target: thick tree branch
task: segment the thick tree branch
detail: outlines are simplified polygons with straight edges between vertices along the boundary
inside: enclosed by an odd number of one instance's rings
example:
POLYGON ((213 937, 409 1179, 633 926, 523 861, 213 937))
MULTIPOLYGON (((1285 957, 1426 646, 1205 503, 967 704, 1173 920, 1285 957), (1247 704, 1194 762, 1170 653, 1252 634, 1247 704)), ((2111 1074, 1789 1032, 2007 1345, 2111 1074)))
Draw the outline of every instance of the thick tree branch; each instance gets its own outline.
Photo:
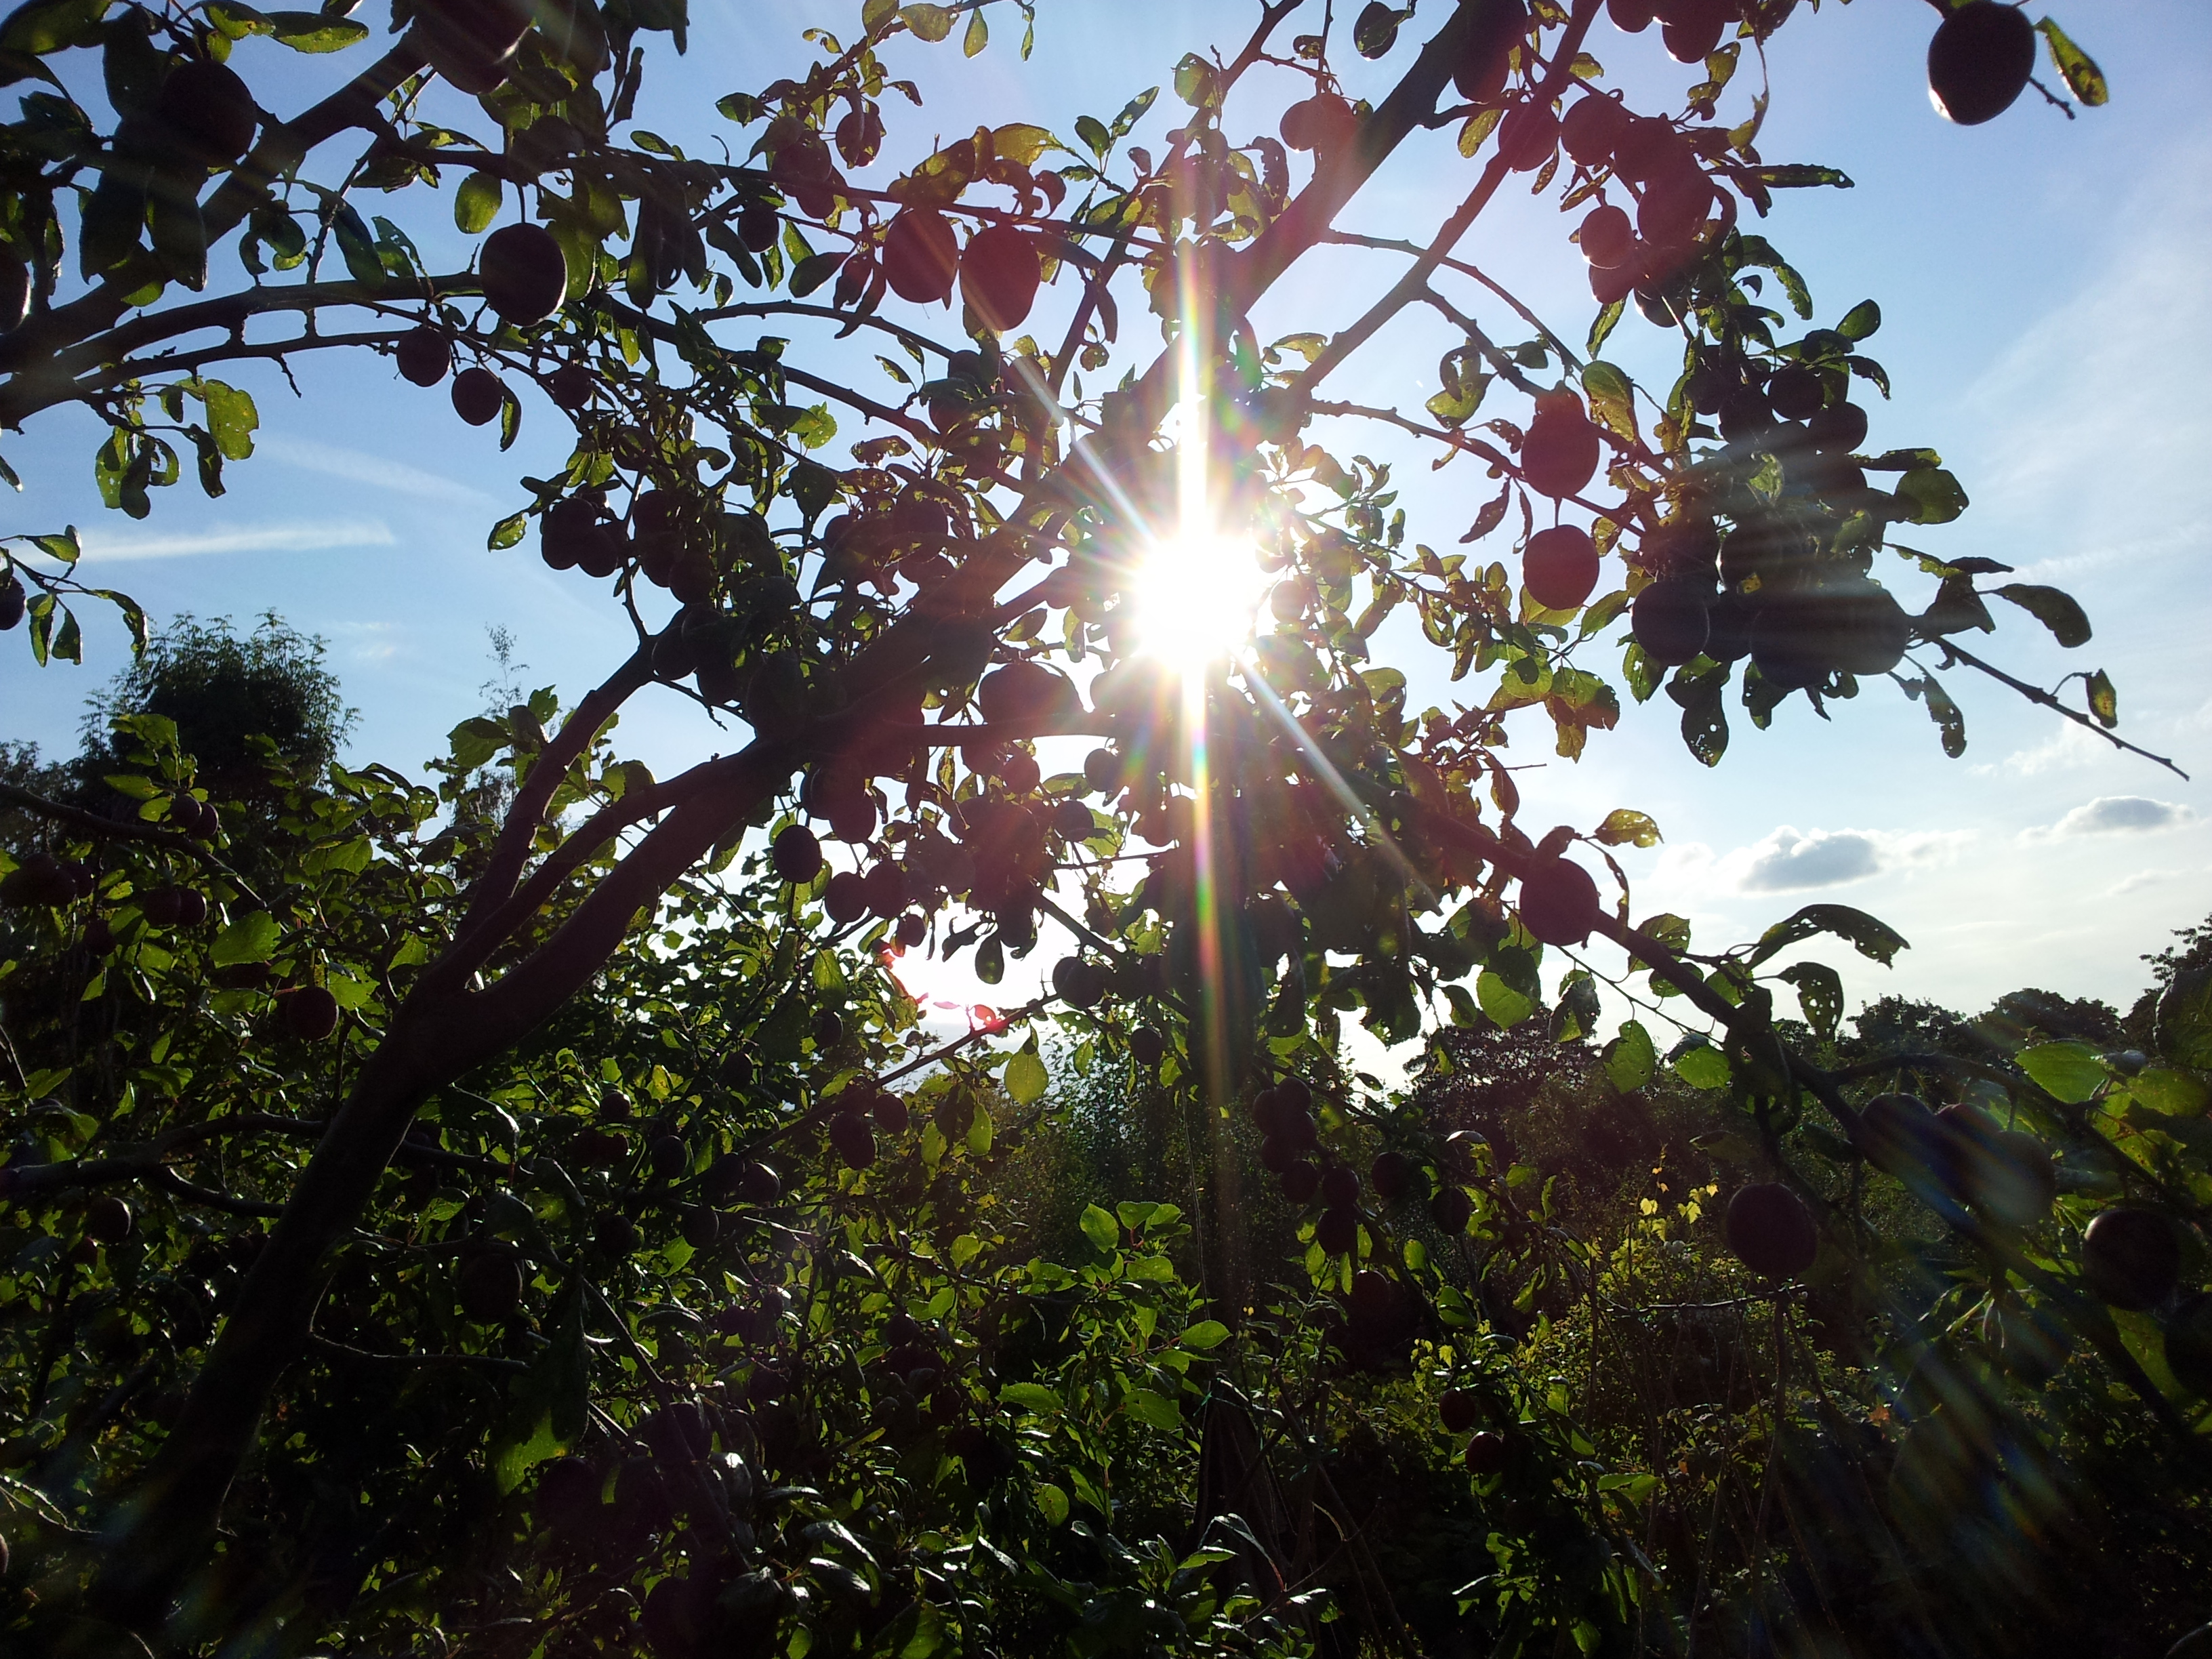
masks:
MULTIPOLYGON (((353 81, 291 121, 266 130, 256 147, 207 201, 201 211, 207 246, 215 246, 269 195, 272 183, 294 171, 310 150, 348 127, 369 125, 381 100, 426 66, 424 58, 404 40, 353 81)), ((13 372, 14 378, 0 388, 0 425, 15 427, 25 416, 57 401, 42 389, 55 372, 48 364, 67 348, 111 327, 131 308, 128 297, 161 277, 153 253, 140 249, 88 294, 30 319, 0 342, 0 372, 13 372)))
POLYGON ((534 760, 509 809, 485 869, 474 886, 456 941, 466 942, 491 913, 503 906, 513 895, 548 805, 572 766, 584 756, 630 696, 652 679, 652 656, 658 638, 647 638, 602 684, 586 695, 534 760))

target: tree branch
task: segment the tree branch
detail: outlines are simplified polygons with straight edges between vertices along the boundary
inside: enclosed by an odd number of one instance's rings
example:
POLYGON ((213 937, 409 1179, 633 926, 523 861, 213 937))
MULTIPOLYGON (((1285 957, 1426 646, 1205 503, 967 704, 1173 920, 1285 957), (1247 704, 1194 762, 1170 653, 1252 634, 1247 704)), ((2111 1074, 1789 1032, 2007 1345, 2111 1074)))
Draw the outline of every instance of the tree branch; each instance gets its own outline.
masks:
POLYGON ((1948 655, 2009 687, 2030 701, 2053 710, 2116 747, 2155 763, 2187 781, 2190 776, 2171 760, 2148 751, 2105 729, 2087 715, 2066 706, 2053 695, 2035 685, 2019 679, 1966 652, 1947 635, 1936 641, 1948 655))
MULTIPOLYGON (((404 39, 373 66, 292 121, 265 130, 260 142, 207 201, 201 212, 207 246, 212 248, 269 195, 271 184, 293 172, 311 149, 349 127, 370 124, 377 106, 386 95, 426 67, 426 60, 404 39)), ((161 276, 155 255, 141 248, 89 293, 32 319, 0 342, 0 371, 14 376, 0 391, 0 425, 15 427, 24 416, 57 400, 41 394, 40 384, 50 378, 46 366, 62 349, 108 329, 130 309, 130 297, 161 276)))
POLYGON ((14 784, 0 781, 0 800, 21 810, 58 821, 92 836, 139 842, 194 860, 234 884, 241 895, 264 911, 270 908, 237 871, 205 847, 179 832, 161 830, 151 824, 112 820, 76 806, 53 801, 14 784))
POLYGON ((652 654, 658 638, 648 638, 601 684, 585 696, 532 764, 504 820, 484 872, 477 881, 455 939, 457 945, 465 942, 513 894, 548 805, 573 764, 589 751, 590 746, 630 696, 651 679, 652 654))

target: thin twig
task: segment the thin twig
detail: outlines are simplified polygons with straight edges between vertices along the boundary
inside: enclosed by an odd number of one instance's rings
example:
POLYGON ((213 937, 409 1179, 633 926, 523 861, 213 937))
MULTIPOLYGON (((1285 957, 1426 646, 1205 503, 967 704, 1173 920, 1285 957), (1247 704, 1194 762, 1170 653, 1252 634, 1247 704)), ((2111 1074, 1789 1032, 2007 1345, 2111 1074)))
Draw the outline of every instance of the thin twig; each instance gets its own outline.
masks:
POLYGON ((2106 730, 2085 714, 2068 707, 2048 691, 2016 678, 1972 655, 1947 637, 1936 641, 1950 657, 1996 679, 2034 702, 2060 713, 2073 722, 2118 748, 2157 763, 2187 781, 2190 776, 2171 759, 2152 753, 2106 730))

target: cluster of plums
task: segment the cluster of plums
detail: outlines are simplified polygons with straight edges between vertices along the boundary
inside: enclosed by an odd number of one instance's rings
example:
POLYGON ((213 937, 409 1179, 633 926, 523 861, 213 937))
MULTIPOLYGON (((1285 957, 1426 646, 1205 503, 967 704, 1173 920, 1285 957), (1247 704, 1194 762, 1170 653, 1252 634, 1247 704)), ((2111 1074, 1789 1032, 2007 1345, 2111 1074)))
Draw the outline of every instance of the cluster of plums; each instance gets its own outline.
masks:
POLYGON ((1510 1446, 1504 1436, 1494 1430, 1477 1428, 1490 1413, 1482 1395, 1468 1388, 1446 1390, 1438 1401, 1440 1424, 1448 1432, 1455 1435, 1474 1431, 1462 1455, 1465 1466, 1472 1474, 1484 1478, 1501 1473, 1508 1463, 1510 1446))
POLYGON ((23 907, 62 907, 93 894, 96 880, 88 866, 40 851, 27 854, 15 869, 0 880, 0 902, 23 907))
POLYGON ((951 222, 932 207, 909 207, 895 216, 884 233, 880 250, 883 274, 892 292, 913 303, 948 303, 957 286, 963 301, 993 331, 1002 333, 1018 326, 1031 309, 1042 276, 1043 247, 1036 234, 1011 223, 991 224, 975 231, 963 247, 951 222))
MULTIPOLYGON (((1414 1194, 1418 1184, 1427 1185, 1422 1168, 1404 1152, 1387 1149, 1372 1158, 1364 1184, 1355 1168, 1322 1157, 1311 1088, 1292 1076, 1257 1091, 1251 1103, 1251 1115, 1262 1136, 1259 1156, 1261 1166, 1276 1176, 1285 1199, 1302 1208, 1318 1203, 1322 1207, 1316 1224, 1316 1239, 1331 1255, 1350 1254, 1357 1249, 1363 1188, 1371 1188, 1378 1202, 1389 1205, 1414 1194)), ((1438 1185, 1429 1204, 1432 1219, 1449 1237, 1463 1232, 1472 1215, 1472 1204, 1462 1189, 1446 1182, 1438 1185)))
POLYGON ((2039 1139, 2024 1131, 2002 1129, 1975 1109, 1961 1103, 1933 1111, 1918 1096, 1896 1091, 1875 1097, 1862 1109, 1851 1131, 1854 1143, 1871 1165, 1899 1178, 1915 1192, 1975 1211, 1994 1223, 2019 1229, 2035 1225, 2047 1216, 2056 1194, 2055 1172, 2049 1151, 2039 1139))
POLYGON ((851 1086, 839 1095, 840 1108, 830 1118, 826 1132, 831 1146, 848 1168, 858 1170, 868 1169, 877 1159, 876 1132, 894 1135, 905 1133, 911 1118, 907 1100, 896 1093, 869 1084, 851 1086))
POLYGON ((1764 389, 1747 382, 1723 394, 1723 435, 1732 433, 1731 413, 1755 403, 1731 441, 1777 457, 1784 469, 1784 496, 1771 507, 1741 506, 1725 531, 1707 511, 1691 506, 1645 534, 1635 562, 1658 579, 1638 592, 1631 611, 1631 632, 1648 661, 1661 668, 1682 665, 1701 656, 1723 665, 1749 657, 1766 680, 1787 690, 1821 685, 1833 672, 1875 676, 1897 668, 1913 637, 1913 621, 1892 594, 1848 562, 1822 556, 1820 532, 1835 515, 1883 507, 1891 498, 1869 489, 1850 449, 1865 436, 1864 412, 1849 403, 1824 407, 1814 400, 1807 420, 1777 420, 1782 405, 1798 410, 1820 396, 1818 376, 1793 366, 1777 372, 1764 389))
MULTIPOLYGON (((1604 93, 1585 90, 1555 124, 1547 108, 1528 106, 1516 116, 1535 115, 1549 125, 1540 155, 1548 160, 1554 139, 1575 161, 1594 173, 1605 168, 1632 198, 1630 206, 1603 201, 1583 216, 1576 234, 1589 269, 1592 293, 1601 304, 1614 304, 1644 285, 1663 283, 1692 264, 1715 223, 1727 223, 1727 200, 1701 165, 1696 138, 1666 118, 1636 116, 1616 99, 1604 93)), ((1513 137, 1513 118, 1509 117, 1501 142, 1513 137)))
MULTIPOLYGON (((567 262, 556 239, 543 227, 525 222, 507 225, 489 235, 478 252, 478 274, 485 299, 503 322, 519 328, 532 328, 551 319, 562 307, 568 289, 567 262)), ((394 360, 404 379, 427 390, 453 376, 450 397, 455 411, 467 424, 481 426, 495 422, 514 393, 492 368, 476 364, 453 374, 454 355, 449 334, 434 324, 424 323, 400 335, 393 343, 394 360)), ((594 387, 588 370, 568 364, 547 375, 544 387, 557 404, 573 412, 588 404, 594 387)))

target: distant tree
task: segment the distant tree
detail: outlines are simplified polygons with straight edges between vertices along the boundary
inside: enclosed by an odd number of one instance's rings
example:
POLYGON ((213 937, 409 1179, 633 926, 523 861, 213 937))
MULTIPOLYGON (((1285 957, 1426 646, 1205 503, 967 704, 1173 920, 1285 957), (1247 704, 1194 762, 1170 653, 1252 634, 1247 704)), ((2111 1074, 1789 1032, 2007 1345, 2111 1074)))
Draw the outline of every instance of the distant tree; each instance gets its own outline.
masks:
POLYGON ((250 632, 240 634, 228 617, 201 621, 186 612, 152 635, 147 647, 107 689, 94 697, 83 723, 84 770, 96 768, 111 752, 111 727, 120 714, 154 714, 176 726, 178 747, 195 757, 204 781, 221 793, 250 789, 264 765, 257 739, 266 739, 288 767, 313 774, 332 763, 357 716, 345 706, 337 678, 326 666, 326 645, 320 638, 301 634, 273 611, 263 614, 250 632))

